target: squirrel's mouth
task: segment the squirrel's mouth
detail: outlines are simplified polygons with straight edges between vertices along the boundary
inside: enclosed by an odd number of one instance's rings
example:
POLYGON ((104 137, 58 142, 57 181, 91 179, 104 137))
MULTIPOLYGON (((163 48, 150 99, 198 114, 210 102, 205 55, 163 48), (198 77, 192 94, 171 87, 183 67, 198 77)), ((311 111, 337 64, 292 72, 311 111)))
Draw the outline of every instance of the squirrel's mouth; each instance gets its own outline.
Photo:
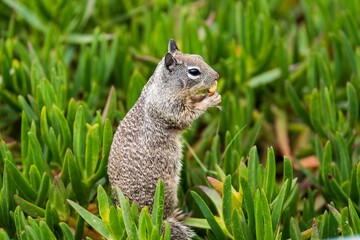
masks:
POLYGON ((203 89, 199 91, 196 95, 192 97, 192 100, 195 102, 199 102, 203 100, 206 96, 211 96, 215 94, 217 87, 217 81, 213 81, 215 82, 208 88, 203 89))
POLYGON ((214 81, 214 82, 206 92, 206 94, 210 95, 211 96, 216 92, 217 86, 217 81, 214 81))
POLYGON ((205 94, 209 96, 212 96, 214 93, 215 95, 215 93, 217 89, 217 81, 213 81, 215 82, 208 88, 205 88, 201 90, 198 92, 200 95, 204 95, 205 94))

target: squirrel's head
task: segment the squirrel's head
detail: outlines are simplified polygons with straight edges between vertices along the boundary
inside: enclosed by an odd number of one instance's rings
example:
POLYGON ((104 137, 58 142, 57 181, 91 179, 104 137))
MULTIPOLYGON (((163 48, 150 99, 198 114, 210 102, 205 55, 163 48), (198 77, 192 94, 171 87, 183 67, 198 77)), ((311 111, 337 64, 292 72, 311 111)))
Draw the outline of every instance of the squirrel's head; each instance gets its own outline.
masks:
POLYGON ((181 124, 175 123, 180 121, 179 116, 185 111, 193 108, 194 104, 203 100, 208 96, 215 93, 218 78, 219 74, 208 65, 201 56, 194 54, 187 54, 180 52, 174 40, 170 39, 168 46, 168 51, 158 65, 151 79, 148 83, 143 94, 146 95, 145 100, 147 106, 146 108, 150 116, 156 118, 168 123, 174 127, 183 128, 187 124, 181 124))
POLYGON ((168 51, 165 55, 162 62, 163 66, 162 75, 163 73, 162 79, 166 85, 172 86, 172 88, 176 87, 178 91, 178 94, 183 94, 189 96, 196 96, 198 97, 202 94, 198 94, 200 91, 209 89, 212 86, 216 85, 219 77, 219 74, 208 65, 200 55, 194 54, 187 54, 180 52, 174 40, 172 38, 168 44, 168 51))

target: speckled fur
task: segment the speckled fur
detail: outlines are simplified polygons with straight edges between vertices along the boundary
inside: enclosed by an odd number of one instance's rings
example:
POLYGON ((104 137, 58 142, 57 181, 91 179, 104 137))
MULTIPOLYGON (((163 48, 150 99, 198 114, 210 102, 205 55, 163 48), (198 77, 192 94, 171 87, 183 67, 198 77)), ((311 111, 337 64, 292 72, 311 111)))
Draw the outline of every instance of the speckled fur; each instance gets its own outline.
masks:
POLYGON ((136 201, 140 208, 147 206, 151 208, 158 179, 164 180, 165 194, 164 218, 170 222, 172 239, 191 239, 193 232, 180 222, 170 216, 177 204, 177 190, 180 178, 182 153, 181 132, 188 127, 209 108, 217 106, 221 101, 221 97, 217 92, 213 95, 205 94, 200 95, 198 91, 209 88, 220 76, 198 55, 184 54, 179 51, 174 41, 169 40, 168 52, 160 62, 148 82, 144 87, 138 100, 122 121, 114 136, 108 163, 108 173, 111 186, 118 186, 131 201, 136 201), (195 66, 200 70, 201 74, 199 78, 194 80, 188 76, 188 66, 195 66))

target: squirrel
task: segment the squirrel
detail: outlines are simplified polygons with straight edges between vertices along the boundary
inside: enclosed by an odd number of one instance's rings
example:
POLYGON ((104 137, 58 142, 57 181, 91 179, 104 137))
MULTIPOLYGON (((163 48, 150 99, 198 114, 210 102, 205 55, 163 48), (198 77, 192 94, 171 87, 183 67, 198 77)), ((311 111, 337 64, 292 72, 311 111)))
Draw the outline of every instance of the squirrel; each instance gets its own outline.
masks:
POLYGON ((139 98, 120 123, 114 136, 110 152, 108 166, 108 175, 111 186, 118 186, 129 200, 137 202, 140 209, 148 205, 150 212, 158 179, 162 179, 164 183, 164 219, 169 222, 171 230, 171 239, 191 239, 195 234, 191 229, 179 221, 173 214, 178 201, 177 192, 182 164, 182 145, 181 136, 182 130, 187 128, 209 108, 214 107, 220 108, 221 96, 216 90, 219 74, 206 63, 201 56, 194 54, 187 54, 180 52, 173 38, 168 42, 168 51, 157 66, 154 72, 143 89, 139 98))

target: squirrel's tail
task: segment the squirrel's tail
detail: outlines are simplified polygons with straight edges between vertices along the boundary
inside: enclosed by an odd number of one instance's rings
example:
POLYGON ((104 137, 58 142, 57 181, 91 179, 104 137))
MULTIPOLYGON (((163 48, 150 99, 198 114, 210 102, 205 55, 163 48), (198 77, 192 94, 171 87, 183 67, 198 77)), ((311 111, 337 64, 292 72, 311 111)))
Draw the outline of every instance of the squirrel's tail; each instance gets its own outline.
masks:
POLYGON ((191 240, 195 235, 195 234, 189 227, 185 225, 181 222, 176 219, 172 218, 167 219, 168 223, 169 222, 171 234, 171 240, 191 240))

